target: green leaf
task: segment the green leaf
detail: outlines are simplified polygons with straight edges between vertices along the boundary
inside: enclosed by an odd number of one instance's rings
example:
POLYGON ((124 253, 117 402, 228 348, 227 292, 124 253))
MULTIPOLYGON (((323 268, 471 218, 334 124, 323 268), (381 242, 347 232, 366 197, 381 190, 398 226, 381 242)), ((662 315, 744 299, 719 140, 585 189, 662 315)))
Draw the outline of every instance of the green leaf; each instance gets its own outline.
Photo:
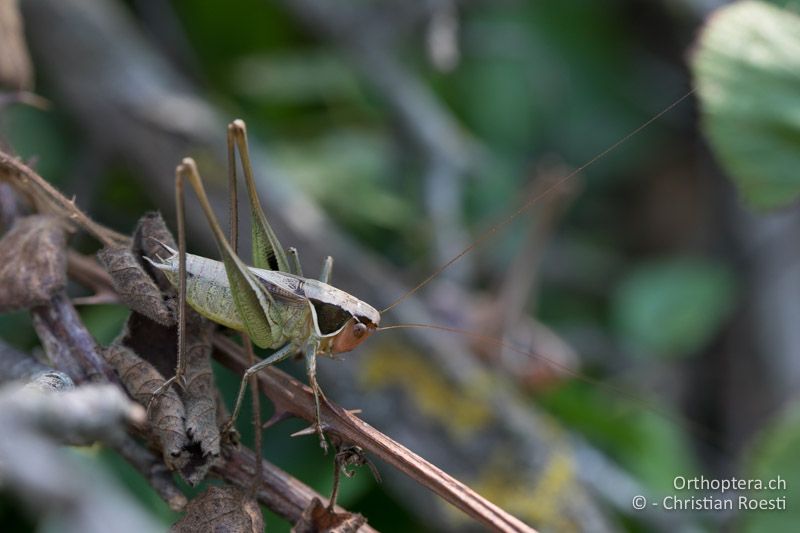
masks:
POLYGON ((796 531, 800 518, 800 507, 796 505, 800 492, 800 454, 796 453, 800 445, 800 402, 795 401, 760 435, 750 455, 753 459, 746 471, 746 479, 758 479, 764 481, 777 479, 779 475, 785 482, 786 489, 751 491, 742 495, 754 499, 772 499, 785 497, 787 507, 783 510, 761 510, 745 511, 741 514, 742 524, 737 529, 744 532, 773 531, 796 531))
POLYGON ((547 391, 537 396, 536 403, 542 405, 563 422, 578 430, 601 449, 607 451, 627 469, 648 486, 659 492, 670 486, 676 472, 689 473, 697 470, 688 444, 686 432, 691 430, 686 424, 676 423, 660 413, 669 413, 670 418, 679 419, 680 415, 663 403, 654 398, 638 400, 608 391, 586 383, 572 382, 556 389, 547 391))
POLYGON ((699 259, 685 258, 674 258, 644 265, 634 269, 618 286, 613 301, 613 314, 616 328, 626 342, 630 344, 636 352, 660 355, 685 356, 699 349, 708 342, 733 308, 735 292, 735 282, 731 273, 723 266, 699 259))
POLYGON ((701 35, 692 59, 692 68, 702 110, 704 131, 722 164, 734 179, 744 200, 754 208, 767 209, 789 204, 800 195, 800 65, 800 14, 762 2, 744 1, 719 10, 710 18, 701 35))
POLYGON ((94 338, 100 343, 104 345, 108 345, 117 337, 124 326, 127 318, 130 313, 129 309, 121 305, 97 305, 95 306, 87 306, 81 309, 81 316, 87 328, 94 338))

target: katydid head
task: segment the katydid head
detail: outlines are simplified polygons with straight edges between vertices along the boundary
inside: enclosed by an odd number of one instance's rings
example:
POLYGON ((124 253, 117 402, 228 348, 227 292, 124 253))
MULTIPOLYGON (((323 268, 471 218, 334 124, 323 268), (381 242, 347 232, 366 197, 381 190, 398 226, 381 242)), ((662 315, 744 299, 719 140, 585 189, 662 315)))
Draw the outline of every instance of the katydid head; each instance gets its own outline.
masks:
POLYGON ((320 337, 328 339, 328 348, 331 353, 341 353, 351 351, 368 337, 372 332, 376 330, 380 322, 380 313, 371 306, 351 295, 328 285, 317 282, 306 286, 306 291, 312 311, 312 315, 316 332, 320 337))
POLYGON ((331 346, 332 353, 341 353, 351 351, 368 337, 371 333, 377 329, 377 324, 361 322, 366 318, 353 316, 345 324, 333 338, 331 346))

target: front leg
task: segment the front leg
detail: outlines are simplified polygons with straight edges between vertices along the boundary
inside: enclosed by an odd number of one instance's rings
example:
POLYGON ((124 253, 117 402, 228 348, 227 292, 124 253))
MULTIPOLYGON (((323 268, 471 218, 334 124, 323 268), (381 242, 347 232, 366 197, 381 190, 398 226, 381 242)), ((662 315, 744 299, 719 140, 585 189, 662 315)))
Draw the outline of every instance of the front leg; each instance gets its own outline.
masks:
POLYGON ((314 395, 315 409, 315 419, 314 426, 319 437, 321 446, 326 454, 328 447, 324 434, 321 421, 320 404, 320 397, 325 398, 317 382, 316 375, 316 356, 319 344, 318 341, 312 341, 307 344, 304 355, 306 368, 310 386, 314 395))
MULTIPOLYGON (((241 381, 237 399, 231 417, 222 430, 223 433, 229 431, 233 426, 238 417, 248 383, 250 377, 266 367, 276 364, 293 355, 297 350, 295 345, 291 343, 287 343, 286 345, 265 359, 257 363, 246 370, 241 381)), ((253 391, 254 395, 259 392, 253 391)))

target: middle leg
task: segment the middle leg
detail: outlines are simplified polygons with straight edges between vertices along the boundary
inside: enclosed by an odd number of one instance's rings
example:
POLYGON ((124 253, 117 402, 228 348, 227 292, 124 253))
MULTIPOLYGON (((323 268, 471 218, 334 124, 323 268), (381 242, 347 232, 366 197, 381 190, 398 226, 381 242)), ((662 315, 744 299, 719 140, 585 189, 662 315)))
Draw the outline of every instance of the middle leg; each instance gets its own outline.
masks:
POLYGON ((314 427, 319 438, 321 447, 326 454, 328 447, 323 430, 321 420, 320 397, 325 398, 317 382, 316 375, 316 356, 318 347, 318 343, 314 342, 310 342, 306 347, 304 355, 306 368, 310 386, 312 390, 314 397, 315 416, 314 427))
MULTIPOLYGON (((224 430, 230 430, 238 417, 241 406, 250 377, 254 375, 266 367, 271 366, 286 359, 295 353, 297 349, 293 343, 287 343, 286 345, 265 359, 255 364, 246 370, 242 378, 234 409, 229 420, 225 425, 224 430)), ((252 392, 257 395, 257 389, 252 392)))

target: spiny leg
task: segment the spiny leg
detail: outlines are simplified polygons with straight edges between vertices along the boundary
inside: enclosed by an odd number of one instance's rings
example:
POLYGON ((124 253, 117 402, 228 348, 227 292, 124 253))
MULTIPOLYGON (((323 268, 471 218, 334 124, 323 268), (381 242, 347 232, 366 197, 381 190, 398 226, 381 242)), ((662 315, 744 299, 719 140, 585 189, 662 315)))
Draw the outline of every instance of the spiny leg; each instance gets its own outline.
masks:
MULTIPOLYGON (((229 231, 231 248, 234 254, 238 254, 238 184, 236 168, 235 143, 233 125, 229 124, 227 131, 227 138, 229 209, 229 231)), ((257 378, 253 375, 249 381, 251 391, 254 433, 254 450, 256 458, 256 467, 252 487, 253 494, 255 494, 262 478, 262 445, 260 397, 257 378)), ((254 366, 256 360, 251 340, 246 333, 241 333, 242 343, 245 349, 249 366, 254 366)), ((226 432, 235 432, 233 425, 236 419, 232 417, 225 425, 226 432)))
POLYGON ((247 139, 246 125, 242 120, 236 119, 228 126, 229 138, 229 143, 235 144, 238 151, 244 175, 252 217, 252 234, 253 266, 260 268, 288 272, 292 272, 284 250, 266 218, 256 188, 247 139))
POLYGON ((235 156, 235 141, 233 133, 233 125, 229 123, 227 131, 227 147, 228 169, 229 216, 229 227, 230 243, 234 252, 238 252, 238 187, 236 159, 235 156))
POLYGON ((178 335, 178 344, 176 368, 175 375, 166 381, 153 393, 146 409, 150 411, 152 405, 167 389, 172 383, 177 381, 181 386, 185 386, 184 379, 186 367, 186 251, 185 222, 184 176, 180 166, 176 169, 175 188, 178 237, 179 272, 178 335))
POLYGON ((314 427, 320 440, 320 445, 326 454, 328 447, 323 430, 321 420, 320 397, 325 398, 317 382, 316 375, 316 354, 318 346, 316 342, 311 342, 306 347, 304 355, 305 360, 305 364, 310 386, 314 395, 315 409, 315 418, 314 427))
MULTIPOLYGON (((255 461, 256 459, 255 473, 251 489, 252 495, 255 495, 262 480, 263 463, 262 462, 262 437, 261 420, 260 397, 257 377, 253 375, 247 378, 245 374, 241 384, 249 384, 251 391, 251 398, 253 414, 254 445, 255 461)), ((246 334, 242 333, 242 341, 247 357, 248 362, 253 368, 256 360, 252 342, 246 334)), ((236 419, 233 415, 230 420, 225 426, 229 432, 232 430, 232 425, 236 419)))
POLYGON ((234 408, 230 420, 224 425, 224 430, 228 430, 233 424, 237 418, 239 413, 249 379, 262 369, 275 364, 288 358, 296 352, 296 348, 293 344, 289 343, 265 359, 255 364, 246 370, 242 379, 234 408))

